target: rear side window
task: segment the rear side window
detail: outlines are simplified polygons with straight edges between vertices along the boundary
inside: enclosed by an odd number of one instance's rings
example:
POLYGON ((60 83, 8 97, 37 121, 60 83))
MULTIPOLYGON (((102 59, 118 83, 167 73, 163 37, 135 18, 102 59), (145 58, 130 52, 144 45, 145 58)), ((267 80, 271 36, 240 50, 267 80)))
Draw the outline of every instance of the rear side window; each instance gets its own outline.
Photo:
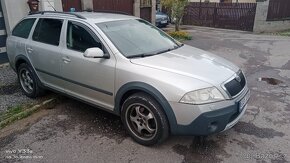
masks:
POLYGON ((96 39, 96 35, 94 38, 94 34, 85 26, 79 23, 70 21, 68 22, 67 35, 67 48, 70 49, 82 52, 84 52, 89 48, 97 47, 101 49, 102 49, 102 44, 96 39))
POLYGON ((60 37, 63 21, 58 19, 42 19, 44 18, 40 19, 39 20, 36 27, 32 37, 34 41, 36 41, 53 45, 58 46, 59 44, 60 37))
POLYGON ((18 23, 12 32, 12 35, 15 36, 23 38, 27 38, 26 39, 28 38, 32 27, 36 19, 34 18, 30 18, 32 19, 25 19, 23 20, 19 23, 18 23))

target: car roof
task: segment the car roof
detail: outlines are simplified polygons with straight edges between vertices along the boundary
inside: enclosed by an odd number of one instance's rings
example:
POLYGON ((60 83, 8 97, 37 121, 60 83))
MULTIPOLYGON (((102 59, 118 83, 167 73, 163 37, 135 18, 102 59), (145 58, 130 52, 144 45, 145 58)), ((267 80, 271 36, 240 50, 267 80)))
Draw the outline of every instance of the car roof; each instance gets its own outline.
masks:
POLYGON ((88 21, 94 21, 96 23, 106 22, 119 20, 123 20, 136 19, 136 17, 128 15, 122 14, 110 13, 94 12, 78 12, 76 13, 88 19, 88 21))
POLYGON ((138 18, 130 15, 116 13, 98 12, 58 12, 54 12, 48 11, 50 12, 39 12, 31 14, 27 17, 52 17, 61 18, 59 17, 66 18, 71 18, 82 19, 89 22, 94 23, 99 23, 112 21, 123 20, 135 19, 138 18))

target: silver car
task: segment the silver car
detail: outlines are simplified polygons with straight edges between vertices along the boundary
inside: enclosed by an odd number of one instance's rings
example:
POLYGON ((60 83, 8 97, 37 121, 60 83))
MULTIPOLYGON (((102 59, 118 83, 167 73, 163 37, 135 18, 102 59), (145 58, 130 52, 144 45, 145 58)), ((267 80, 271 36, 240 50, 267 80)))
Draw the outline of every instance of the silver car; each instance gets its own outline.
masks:
POLYGON ((29 15, 19 22, 7 39, 7 50, 11 66, 17 73, 23 91, 28 97, 35 98, 42 94, 46 88, 57 91, 108 111, 120 116, 125 128, 134 140, 143 145, 151 145, 162 142, 170 135, 207 135, 221 132, 230 128, 235 125, 245 112, 250 94, 244 74, 238 67, 228 61, 208 52, 178 42, 151 24, 139 18, 132 16, 108 13, 72 13, 42 12, 29 15))

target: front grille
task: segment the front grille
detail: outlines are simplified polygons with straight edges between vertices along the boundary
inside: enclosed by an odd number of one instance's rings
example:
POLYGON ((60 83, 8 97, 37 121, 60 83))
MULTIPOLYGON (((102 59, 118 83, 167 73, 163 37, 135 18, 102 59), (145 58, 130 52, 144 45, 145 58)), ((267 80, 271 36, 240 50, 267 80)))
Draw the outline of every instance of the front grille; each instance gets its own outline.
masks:
POLYGON ((232 97, 236 95, 242 91, 245 86, 246 82, 244 74, 241 72, 236 75, 238 76, 224 85, 226 89, 232 97), (240 80, 237 79, 240 78, 240 80))

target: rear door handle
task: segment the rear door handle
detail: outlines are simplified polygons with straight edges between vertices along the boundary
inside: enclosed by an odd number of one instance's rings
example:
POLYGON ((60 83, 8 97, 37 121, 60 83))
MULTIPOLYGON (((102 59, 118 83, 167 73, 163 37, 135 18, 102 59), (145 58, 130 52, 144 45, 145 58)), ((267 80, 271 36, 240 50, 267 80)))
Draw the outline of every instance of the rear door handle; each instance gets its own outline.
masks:
POLYGON ((33 49, 31 48, 27 48, 27 52, 30 53, 34 52, 33 51, 33 49))
POLYGON ((67 57, 63 57, 62 59, 64 63, 68 63, 72 61, 67 57))

